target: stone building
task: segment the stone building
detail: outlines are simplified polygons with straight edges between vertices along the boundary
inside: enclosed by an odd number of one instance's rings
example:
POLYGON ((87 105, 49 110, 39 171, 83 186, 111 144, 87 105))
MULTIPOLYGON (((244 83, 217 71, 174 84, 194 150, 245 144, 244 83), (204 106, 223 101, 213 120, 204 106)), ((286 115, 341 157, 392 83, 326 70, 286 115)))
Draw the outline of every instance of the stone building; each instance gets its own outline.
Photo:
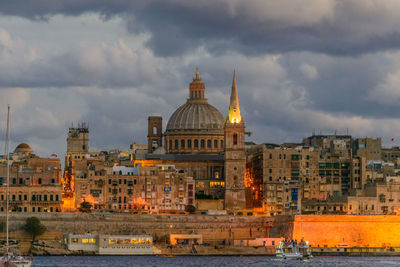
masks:
POLYGON ((364 157, 367 161, 374 160, 381 160, 381 156, 382 142, 381 138, 375 138, 377 139, 369 138, 356 138, 353 143, 353 154, 359 157, 364 157))
MULTIPOLYGON (((61 168, 60 160, 57 158, 42 158, 35 155, 29 145, 22 143, 16 147, 11 156, 10 165, 10 209, 14 212, 60 212, 62 203, 61 168)), ((1 201, 0 210, 4 211, 6 204, 6 182, 7 165, 5 160, 0 163, 0 197, 1 201)))
POLYGON ((148 134, 147 153, 143 153, 143 149, 132 149, 124 159, 109 151, 105 151, 97 153, 89 151, 88 136, 89 131, 85 124, 69 129, 67 144, 66 170, 64 180, 64 189, 65 199, 69 199, 75 209, 84 200, 93 202, 95 208, 131 212, 135 210, 133 203, 137 200, 145 205, 148 212, 162 212, 166 210, 184 210, 186 205, 193 205, 198 206, 195 200, 220 201, 225 199, 225 208, 232 210, 246 209, 245 171, 246 165, 245 142, 245 124, 240 112, 235 72, 233 79, 229 112, 226 120, 216 108, 209 104, 205 94, 205 85, 196 69, 195 76, 189 86, 189 97, 184 105, 180 106, 169 118, 165 132, 162 134, 162 117, 152 115, 148 119, 148 134), (137 168, 137 174, 122 175, 114 173, 115 168, 137 168), (170 170, 162 169, 166 166, 172 166, 170 170), (124 181, 120 186, 119 181, 124 181))
POLYGON ((359 190, 356 195, 348 197, 348 210, 349 214, 368 215, 381 215, 385 214, 398 215, 400 214, 400 176, 387 176, 384 183, 378 184, 368 184, 364 190, 359 190))

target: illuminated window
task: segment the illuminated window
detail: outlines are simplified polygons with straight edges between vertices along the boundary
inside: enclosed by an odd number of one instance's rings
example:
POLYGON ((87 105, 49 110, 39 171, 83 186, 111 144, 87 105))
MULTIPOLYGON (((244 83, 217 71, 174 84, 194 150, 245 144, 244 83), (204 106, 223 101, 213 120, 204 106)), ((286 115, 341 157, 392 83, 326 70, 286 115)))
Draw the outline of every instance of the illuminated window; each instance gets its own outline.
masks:
POLYGON ((96 239, 94 238, 90 238, 89 241, 89 243, 96 243, 96 239))
POLYGON ((151 244, 152 243, 152 239, 151 238, 147 238, 146 240, 146 244, 151 244))
POLYGON ((82 241, 82 243, 88 243, 89 241, 89 239, 87 238, 83 238, 82 241))
POLYGON ((73 238, 72 241, 73 243, 77 243, 78 241, 78 239, 77 238, 73 238))
POLYGON ((130 244, 130 239, 125 239, 124 242, 124 244, 130 244))
POLYGON ((123 240, 124 239, 120 238, 117 240, 117 244, 123 244, 123 240))
POLYGON ((145 239, 144 238, 140 238, 139 240, 139 244, 145 244, 145 239))
POLYGON ((132 244, 138 244, 138 240, 136 238, 132 238, 131 241, 132 244))
POLYGON ((109 239, 109 244, 116 244, 116 239, 112 238, 109 239))
POLYGON ((215 172, 215 178, 218 179, 219 177, 219 172, 215 172))

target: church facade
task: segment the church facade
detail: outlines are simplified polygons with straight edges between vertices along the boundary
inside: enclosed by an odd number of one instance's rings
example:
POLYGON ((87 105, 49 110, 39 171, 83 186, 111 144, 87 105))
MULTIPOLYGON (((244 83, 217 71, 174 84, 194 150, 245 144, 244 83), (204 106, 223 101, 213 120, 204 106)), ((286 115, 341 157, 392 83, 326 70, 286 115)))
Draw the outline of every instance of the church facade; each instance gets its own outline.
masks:
POLYGON ((168 121, 165 132, 161 135, 160 126, 162 122, 162 117, 149 117, 148 150, 145 160, 158 160, 164 163, 172 164, 186 173, 186 175, 194 180, 196 185, 196 199, 218 199, 222 201, 225 210, 235 210, 246 209, 245 184, 245 169, 246 165, 245 142, 245 124, 240 112, 236 75, 234 72, 228 114, 225 119, 221 112, 216 108, 209 104, 206 95, 205 85, 196 68, 196 74, 189 86, 189 96, 185 104, 179 107, 171 116, 168 121))

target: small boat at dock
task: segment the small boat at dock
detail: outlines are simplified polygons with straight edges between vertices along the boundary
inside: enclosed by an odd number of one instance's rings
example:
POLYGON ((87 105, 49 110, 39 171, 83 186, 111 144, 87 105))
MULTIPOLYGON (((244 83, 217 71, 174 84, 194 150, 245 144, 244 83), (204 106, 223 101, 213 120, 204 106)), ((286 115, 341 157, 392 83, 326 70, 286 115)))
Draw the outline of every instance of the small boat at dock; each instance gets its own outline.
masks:
POLYGON ((283 241, 280 241, 277 248, 276 249, 276 255, 278 258, 287 259, 308 259, 312 257, 310 248, 307 241, 300 240, 302 241, 298 242, 295 240, 287 240, 283 241))

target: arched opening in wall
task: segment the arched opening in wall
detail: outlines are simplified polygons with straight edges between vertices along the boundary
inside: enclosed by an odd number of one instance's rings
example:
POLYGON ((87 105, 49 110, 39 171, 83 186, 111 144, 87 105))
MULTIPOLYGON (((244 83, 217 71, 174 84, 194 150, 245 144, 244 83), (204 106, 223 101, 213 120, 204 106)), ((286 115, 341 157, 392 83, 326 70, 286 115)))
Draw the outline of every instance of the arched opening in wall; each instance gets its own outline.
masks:
POLYGON ((236 145, 237 145, 238 141, 238 137, 237 133, 234 133, 233 136, 233 144, 236 145))
POLYGON ((169 140, 169 145, 168 149, 172 149, 172 140, 169 140))
POLYGON ((197 91, 195 91, 195 99, 197 99, 197 91))
POLYGON ((187 147, 190 148, 192 147, 192 140, 189 139, 187 142, 187 147))
POLYGON ((196 138, 194 141, 194 148, 198 148, 198 141, 196 138))
POLYGON ((238 183, 237 185, 238 181, 238 177, 236 176, 234 176, 233 179, 233 187, 237 187, 238 183))
POLYGON ((211 148, 211 140, 207 140, 207 148, 211 148))
POLYGON ((153 135, 157 135, 157 127, 155 126, 153 126, 153 135))
POLYGON ((181 148, 185 148, 185 141, 183 138, 181 141, 181 148))
POLYGON ((214 148, 218 148, 218 140, 214 140, 214 148))
POLYGON ((205 148, 205 140, 202 139, 201 142, 201 148, 205 148))
POLYGON ((175 140, 175 149, 178 149, 178 140, 175 140))
POLYGON ((223 140, 220 140, 220 148, 223 148, 224 146, 223 140))

